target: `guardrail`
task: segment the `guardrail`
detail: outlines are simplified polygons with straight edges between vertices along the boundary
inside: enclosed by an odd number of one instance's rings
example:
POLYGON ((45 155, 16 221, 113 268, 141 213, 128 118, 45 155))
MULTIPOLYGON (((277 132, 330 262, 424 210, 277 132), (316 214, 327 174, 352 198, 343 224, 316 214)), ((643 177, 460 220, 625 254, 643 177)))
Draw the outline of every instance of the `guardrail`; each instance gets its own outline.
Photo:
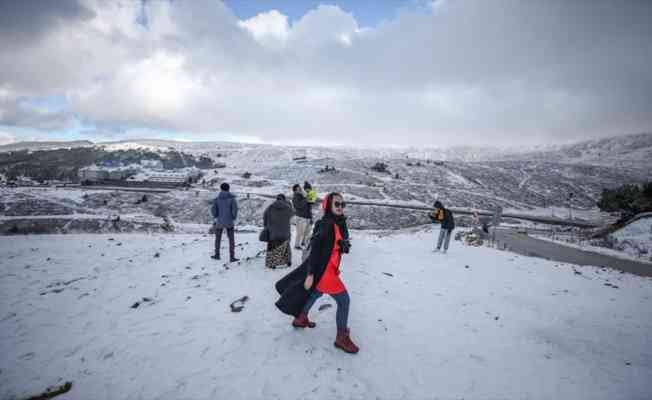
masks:
MULTIPOLYGON (((552 225, 567 226, 571 226, 583 228, 595 228, 601 226, 601 224, 593 221, 573 220, 566 220, 552 217, 536 216, 524 214, 512 213, 503 213, 501 218, 509 218, 541 223, 552 225)), ((383 207, 424 211, 428 212, 433 211, 432 207, 416 205, 411 205, 391 203, 372 202, 366 201, 346 200, 347 205, 353 205, 377 207, 383 207)), ((466 215, 473 215, 475 211, 468 209, 451 207, 450 210, 457 214, 466 215)), ((243 192, 242 194, 249 196, 254 196, 275 199, 276 195, 270 195, 247 192, 243 192)), ((495 213, 483 210, 478 210, 478 215, 492 217, 495 213)), ((323 199, 316 199, 320 201, 323 199)))

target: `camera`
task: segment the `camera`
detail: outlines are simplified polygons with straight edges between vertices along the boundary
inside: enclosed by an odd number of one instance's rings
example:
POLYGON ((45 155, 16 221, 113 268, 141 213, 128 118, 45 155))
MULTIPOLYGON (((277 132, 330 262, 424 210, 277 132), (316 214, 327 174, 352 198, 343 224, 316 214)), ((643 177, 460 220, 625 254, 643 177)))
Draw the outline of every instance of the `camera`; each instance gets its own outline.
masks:
POLYGON ((350 250, 351 244, 349 240, 350 239, 340 239, 338 243, 340 248, 340 252, 343 253, 348 254, 350 250))

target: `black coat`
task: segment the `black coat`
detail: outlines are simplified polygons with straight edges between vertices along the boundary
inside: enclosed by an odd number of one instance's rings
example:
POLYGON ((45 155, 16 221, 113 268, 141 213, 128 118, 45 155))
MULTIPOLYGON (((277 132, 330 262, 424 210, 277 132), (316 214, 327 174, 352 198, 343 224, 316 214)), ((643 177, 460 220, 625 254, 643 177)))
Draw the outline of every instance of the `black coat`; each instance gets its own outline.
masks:
POLYGON ((453 214, 449 209, 444 209, 444 219, 441 224, 441 228, 444 229, 448 230, 452 230, 455 228, 455 224, 453 214))
POLYGON ((290 240, 290 221, 293 215, 293 209, 289 202, 278 199, 273 203, 264 211, 263 218, 264 227, 268 229, 270 241, 290 240))
POLYGON ((305 196, 301 193, 294 193, 292 201, 295 211, 296 215, 301 218, 312 219, 311 206, 308 202, 305 196))
MULTIPOLYGON (((336 223, 333 217, 327 216, 316 222, 313 233, 310 243, 311 250, 309 257, 299 266, 277 282, 275 287, 281 297, 275 304, 283 313, 297 317, 301 312, 311 292, 318 284, 324 273, 334 247, 335 235, 334 224, 336 223), (305 290, 304 285, 304 281, 309 273, 314 274, 313 287, 309 290, 305 290)), ((348 239, 349 235, 344 217, 341 221, 337 222, 341 232, 343 239, 348 239)))

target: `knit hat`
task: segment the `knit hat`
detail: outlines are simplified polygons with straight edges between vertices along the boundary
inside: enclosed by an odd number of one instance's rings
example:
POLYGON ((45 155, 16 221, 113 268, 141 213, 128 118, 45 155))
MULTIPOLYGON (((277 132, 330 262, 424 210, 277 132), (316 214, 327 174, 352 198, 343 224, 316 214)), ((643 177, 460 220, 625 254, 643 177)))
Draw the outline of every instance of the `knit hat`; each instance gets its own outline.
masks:
POLYGON ((229 191, 230 189, 230 185, 227 183, 225 182, 220 185, 220 189, 224 191, 229 191))

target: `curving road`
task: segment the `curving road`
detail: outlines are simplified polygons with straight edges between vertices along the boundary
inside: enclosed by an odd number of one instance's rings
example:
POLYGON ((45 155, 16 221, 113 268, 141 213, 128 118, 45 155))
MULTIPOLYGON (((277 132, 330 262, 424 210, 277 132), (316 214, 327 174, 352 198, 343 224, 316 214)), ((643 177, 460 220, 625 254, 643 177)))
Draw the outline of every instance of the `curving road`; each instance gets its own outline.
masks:
POLYGON ((581 265, 590 265, 610 268, 642 276, 652 277, 652 264, 623 259, 586 251, 535 238, 509 230, 499 229, 495 232, 499 247, 506 245, 508 249, 517 253, 528 256, 534 256, 556 261, 581 265))

